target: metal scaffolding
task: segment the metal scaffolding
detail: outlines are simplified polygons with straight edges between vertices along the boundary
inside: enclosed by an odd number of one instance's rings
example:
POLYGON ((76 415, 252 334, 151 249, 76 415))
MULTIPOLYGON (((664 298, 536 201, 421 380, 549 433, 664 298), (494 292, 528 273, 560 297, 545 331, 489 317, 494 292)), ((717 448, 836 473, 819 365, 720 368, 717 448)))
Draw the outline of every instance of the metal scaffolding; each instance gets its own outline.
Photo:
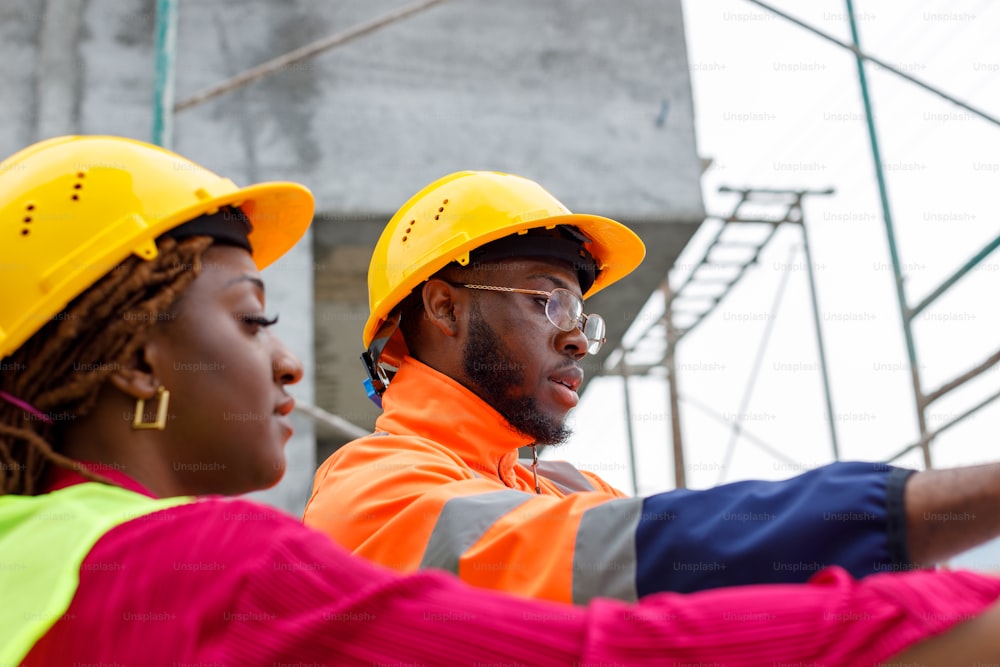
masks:
MULTIPOLYGON (((685 488, 686 482, 680 411, 680 395, 676 361, 677 344, 709 317, 727 297, 751 267, 757 264, 763 252, 782 226, 792 225, 800 229, 809 282, 811 307, 817 344, 832 452, 836 460, 840 455, 816 290, 812 254, 803 212, 803 202, 806 197, 832 195, 833 189, 812 190, 741 189, 722 187, 719 192, 738 194, 738 199, 729 215, 707 218, 721 222, 720 227, 685 279, 674 289, 666 279, 663 283, 664 313, 640 332, 634 343, 621 346, 613 358, 615 373, 622 375, 627 418, 627 444, 632 467, 632 487, 637 490, 634 435, 631 426, 631 400, 628 377, 648 374, 655 368, 665 368, 668 386, 675 488, 685 488), (650 338, 662 339, 663 356, 655 361, 643 364, 630 363, 629 357, 646 345, 650 338), (761 238, 747 241, 736 230, 750 226, 764 228, 761 238), (736 251, 738 258, 725 257, 727 251, 736 251)), ((771 321, 762 336, 757 356, 743 395, 741 412, 749 401, 771 329, 771 321)), ((746 430, 737 419, 732 425, 726 460, 731 456, 737 440, 746 430)), ((788 261, 774 307, 779 304, 791 262, 788 261)), ((752 441, 773 454, 777 450, 754 437, 752 441)))
MULTIPOLYGON (((915 318, 1000 246, 1000 235, 984 246, 952 274, 912 307, 905 291, 905 276, 899 254, 865 66, 867 60, 915 85, 995 125, 1000 125, 1000 120, 861 50, 852 0, 845 0, 852 43, 846 43, 802 21, 759 0, 746 0, 852 53, 856 61, 870 147, 874 164, 910 371, 919 436, 917 441, 904 447, 888 459, 894 461, 916 449, 921 450, 925 467, 932 468, 931 445, 936 437, 1000 398, 998 390, 933 430, 928 427, 927 409, 937 400, 1000 363, 1000 348, 977 364, 930 391, 925 390, 920 378, 917 347, 913 329, 915 318)), ((663 316, 640 334, 636 343, 615 351, 613 373, 623 376, 628 426, 628 449, 633 464, 632 479, 634 488, 637 484, 628 381, 630 376, 645 374, 657 367, 666 369, 669 393, 675 484, 678 489, 686 486, 680 419, 680 397, 675 359, 678 343, 710 314, 757 259, 781 222, 798 222, 802 231, 829 426, 834 459, 840 458, 824 347, 819 321, 813 267, 805 225, 801 218, 801 196, 807 194, 826 194, 830 191, 816 192, 802 191, 788 211, 798 210, 798 219, 772 222, 772 229, 763 242, 750 246, 745 260, 734 263, 735 274, 718 282, 722 290, 706 306, 692 313, 678 308, 690 286, 707 282, 698 277, 698 268, 711 262, 710 255, 713 250, 726 245, 723 236, 732 223, 760 223, 765 221, 739 218, 738 211, 754 194, 779 193, 795 196, 795 191, 783 191, 746 189, 728 191, 741 193, 742 197, 731 215, 720 219, 724 223, 695 269, 684 283, 675 290, 664 280, 665 309, 663 316), (654 363, 641 366, 628 364, 628 356, 650 336, 662 336, 665 341, 665 354, 654 363), (677 328, 674 321, 679 316, 694 317, 689 325, 677 328)), ((743 435, 751 442, 777 455, 775 451, 736 423, 728 450, 730 454, 737 435, 743 435)))
MULTIPOLYGON (((883 212, 883 219, 887 236, 902 324, 908 355, 919 433, 918 442, 905 448, 889 460, 894 460, 916 447, 921 448, 925 467, 929 469, 932 465, 930 445, 937 434, 963 420, 994 400, 1000 393, 934 430, 928 430, 927 409, 938 398, 975 377, 1000 361, 1000 349, 979 364, 929 393, 924 391, 920 377, 918 357, 913 329, 913 323, 916 316, 952 286, 1000 244, 1000 235, 977 253, 949 278, 936 288, 915 307, 910 307, 905 289, 904 278, 896 242, 893 222, 871 101, 852 0, 845 0, 853 43, 869 138, 883 212)), ((1000 121, 974 109, 960 102, 961 106, 998 125, 1000 121)), ((952 97, 946 96, 949 101, 956 102, 952 97)), ((924 84, 925 89, 934 90, 924 84)))

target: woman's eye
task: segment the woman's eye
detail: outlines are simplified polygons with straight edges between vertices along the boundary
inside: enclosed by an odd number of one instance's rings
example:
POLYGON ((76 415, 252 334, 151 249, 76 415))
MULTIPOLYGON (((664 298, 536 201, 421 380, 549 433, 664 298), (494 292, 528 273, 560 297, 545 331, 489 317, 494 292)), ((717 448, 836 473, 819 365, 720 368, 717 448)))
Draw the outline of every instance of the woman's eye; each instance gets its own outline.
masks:
POLYGON ((239 317, 240 320, 250 325, 253 329, 265 328, 269 327, 277 323, 279 319, 279 315, 275 315, 272 319, 265 316, 259 315, 247 315, 239 317))
POLYGON ((544 309, 546 307, 548 299, 544 297, 537 297, 533 299, 535 303, 544 309))

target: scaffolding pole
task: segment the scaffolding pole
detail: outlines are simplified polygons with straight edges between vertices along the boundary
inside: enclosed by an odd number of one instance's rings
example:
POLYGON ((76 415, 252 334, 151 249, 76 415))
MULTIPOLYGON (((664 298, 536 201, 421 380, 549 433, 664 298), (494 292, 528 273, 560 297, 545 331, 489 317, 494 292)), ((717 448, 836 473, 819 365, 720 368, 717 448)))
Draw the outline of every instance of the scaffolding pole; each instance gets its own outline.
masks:
MULTIPOLYGON (((912 328, 912 318, 908 307, 901 264, 895 236, 894 226, 883 167, 863 58, 856 51, 855 56, 869 139, 882 209, 884 223, 893 271, 896 295, 901 315, 909 366, 924 465, 927 470, 933 468, 930 449, 931 439, 928 435, 917 353, 912 328)), ((852 0, 845 0, 852 39, 855 48, 860 49, 859 37, 852 0)))
POLYGON ((623 382, 624 398, 626 417, 626 430, 629 460, 630 460, 630 475, 632 485, 633 495, 638 495, 637 467, 636 458, 634 433, 632 423, 632 413, 631 394, 629 386, 629 378, 630 376, 627 363, 627 355, 622 353, 619 365, 621 375, 623 382))
POLYGON ((671 434, 675 485, 677 489, 686 488, 686 467, 683 446, 679 404, 679 390, 675 355, 676 351, 677 333, 673 323, 673 317, 669 306, 671 299, 671 291, 668 280, 664 280, 661 287, 667 307, 664 314, 664 321, 666 337, 666 351, 664 362, 668 379, 668 400, 671 417, 671 434))
POLYGON ((178 17, 178 0, 156 0, 155 53, 155 63, 153 105, 152 143, 170 149, 173 144, 175 63, 178 17))
POLYGON ((204 89, 177 103, 174 107, 175 112, 187 109, 234 90, 307 59, 334 48, 419 12, 448 0, 421 0, 344 31, 313 42, 234 76, 211 87, 204 89))
MULTIPOLYGON (((818 353, 825 401, 828 416, 827 420, 834 460, 839 461, 841 457, 832 400, 832 395, 823 333, 822 329, 814 269, 815 267, 811 250, 808 231, 803 219, 799 223, 802 237, 809 286, 811 306, 818 349, 818 353)), ((801 200, 798 205, 801 211, 801 200)))

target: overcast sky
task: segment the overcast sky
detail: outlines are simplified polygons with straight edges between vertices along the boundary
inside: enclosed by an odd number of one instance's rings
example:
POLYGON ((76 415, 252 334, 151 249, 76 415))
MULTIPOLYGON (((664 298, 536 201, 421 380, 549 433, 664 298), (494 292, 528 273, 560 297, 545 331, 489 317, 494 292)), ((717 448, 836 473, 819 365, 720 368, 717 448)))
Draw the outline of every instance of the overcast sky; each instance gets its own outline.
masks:
MULTIPOLYGON (((809 197, 805 208, 832 389, 833 410, 842 459, 884 460, 918 439, 917 420, 899 311, 854 56, 745 0, 687 1, 684 6, 699 152, 713 162, 702 180, 706 210, 716 216, 730 213, 735 198, 717 192, 719 186, 837 190, 834 195, 809 197)), ((718 310, 678 346, 678 360, 688 485, 697 489, 746 478, 782 479, 833 460, 799 229, 786 224, 718 310), (735 423, 775 451, 769 452, 746 437, 733 437, 735 423), (759 372, 746 400, 751 371, 759 354, 759 372)), ((867 69, 908 302, 914 304, 1000 233, 996 191, 1000 176, 1000 128, 869 63, 867 69)), ((855 3, 863 50, 995 117, 1000 117, 1000 8, 992 2, 860 2, 855 3)), ((981 361, 1000 348, 1000 316, 995 299, 1000 287, 1000 250, 918 317, 913 329, 925 392, 981 361)), ((621 379, 593 381, 572 418, 576 434, 570 444, 545 454, 597 472, 623 490, 631 491, 621 379)), ((665 380, 655 377, 631 380, 640 495, 673 488, 665 380)), ((935 468, 1000 459, 1000 400, 940 436, 932 449, 935 468)), ((850 40, 844 2, 783 2, 774 5, 846 42, 850 40)), ((1000 367, 995 367, 976 382, 933 405, 927 421, 933 429, 1000 388, 1000 367)), ((708 221, 679 259, 670 281, 678 286, 718 227, 708 221)), ((897 462, 919 469, 923 460, 915 453, 897 462)), ((663 306, 655 298, 646 308, 656 318, 663 306)), ((762 229, 746 227, 744 234, 758 237, 762 229)), ((977 564, 1000 570, 1000 561, 977 564)))

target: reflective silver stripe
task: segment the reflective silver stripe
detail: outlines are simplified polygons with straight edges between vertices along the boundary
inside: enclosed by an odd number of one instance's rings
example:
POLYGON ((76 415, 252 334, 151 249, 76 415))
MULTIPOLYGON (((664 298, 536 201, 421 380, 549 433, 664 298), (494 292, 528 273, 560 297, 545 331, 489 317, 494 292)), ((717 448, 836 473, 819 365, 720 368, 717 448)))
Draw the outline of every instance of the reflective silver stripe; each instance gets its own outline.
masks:
MULTIPOLYGON (((539 461, 537 471, 539 476, 547 479, 555 484, 566 493, 572 493, 596 490, 592 483, 573 465, 564 461, 539 461)), ((519 463, 531 470, 531 459, 519 459, 519 463)))
POLYGON ((460 556, 469 548, 478 541, 495 522, 514 509, 532 498, 533 494, 510 490, 505 490, 483 494, 456 498, 447 501, 439 514, 421 562, 420 568, 437 568, 457 574, 460 556))
POLYGON ((574 604, 583 604, 595 597, 609 597, 627 601, 637 600, 635 532, 642 512, 642 498, 626 498, 612 500, 584 511, 576 537, 573 563, 572 586, 572 599, 574 604))

